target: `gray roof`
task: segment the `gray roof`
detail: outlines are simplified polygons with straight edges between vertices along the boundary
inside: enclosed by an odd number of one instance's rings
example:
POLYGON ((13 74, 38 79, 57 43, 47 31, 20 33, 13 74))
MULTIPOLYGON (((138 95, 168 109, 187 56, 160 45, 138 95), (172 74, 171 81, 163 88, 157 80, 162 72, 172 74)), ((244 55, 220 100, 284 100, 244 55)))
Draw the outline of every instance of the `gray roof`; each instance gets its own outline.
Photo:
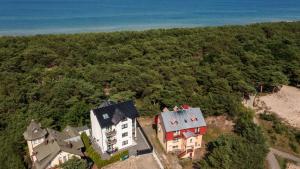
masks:
POLYGON ((110 100, 106 100, 102 102, 98 107, 99 108, 106 107, 111 105, 116 104, 116 103, 110 100))
POLYGON ((161 115, 162 120, 164 127, 166 131, 167 132, 171 131, 175 131, 184 129, 193 128, 204 126, 206 126, 206 122, 205 121, 202 113, 200 109, 201 108, 190 108, 188 109, 181 109, 178 111, 174 111, 162 112, 161 115), (192 120, 193 118, 193 122, 192 120))
POLYGON ((107 105, 108 103, 108 106, 102 107, 95 109, 92 110, 96 117, 102 128, 114 125, 121 121, 122 120, 127 117, 128 118, 133 119, 139 116, 139 114, 134 105, 134 104, 132 100, 129 101, 121 102, 120 103, 110 104, 112 102, 108 101, 105 102, 101 105, 107 105))
POLYGON ((89 129, 87 126, 77 127, 73 127, 68 125, 63 131, 63 133, 69 136, 69 137, 73 137, 80 136, 79 132, 82 132, 86 130, 90 130, 89 129))
POLYGON ((45 142, 41 144, 34 148, 33 147, 33 152, 36 153, 37 160, 34 164, 35 169, 42 169, 46 168, 51 161, 62 151, 81 156, 83 156, 81 149, 84 146, 81 139, 80 138, 79 134, 76 134, 72 127, 69 126, 62 132, 47 128, 48 135, 45 142), (71 138, 75 138, 77 137, 80 139, 69 139, 71 138), (72 129, 68 131, 70 132, 65 132, 69 129, 72 129))
POLYGON ((23 134, 24 138, 27 140, 33 140, 38 139, 44 137, 47 133, 47 131, 46 130, 41 128, 41 124, 40 123, 36 123, 33 119, 31 122, 24 133, 23 134))
POLYGON ((88 126, 87 125, 83 126, 74 128, 79 132, 87 130, 89 130, 88 126))
POLYGON ((48 144, 43 143, 39 145, 33 149, 36 154, 37 160, 34 164, 33 164, 36 169, 42 169, 46 168, 49 164, 59 153, 61 151, 59 146, 57 142, 55 141, 51 141, 47 143, 48 144))
POLYGON ((196 134, 190 131, 186 131, 188 132, 184 132, 183 135, 185 138, 195 137, 196 135, 196 134))

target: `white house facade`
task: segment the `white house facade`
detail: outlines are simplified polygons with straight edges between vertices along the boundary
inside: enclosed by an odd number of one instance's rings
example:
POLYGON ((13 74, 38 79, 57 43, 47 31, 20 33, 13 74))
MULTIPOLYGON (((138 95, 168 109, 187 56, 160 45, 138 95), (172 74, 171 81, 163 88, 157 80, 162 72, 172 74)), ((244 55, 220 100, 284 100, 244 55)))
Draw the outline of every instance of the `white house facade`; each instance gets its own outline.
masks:
POLYGON ((112 153, 118 150, 127 148, 136 144, 134 140, 136 136, 137 123, 136 118, 138 117, 138 113, 132 101, 130 101, 119 103, 115 103, 110 101, 106 101, 101 104, 99 108, 90 111, 91 125, 92 133, 91 131, 93 141, 100 147, 102 152, 112 153))

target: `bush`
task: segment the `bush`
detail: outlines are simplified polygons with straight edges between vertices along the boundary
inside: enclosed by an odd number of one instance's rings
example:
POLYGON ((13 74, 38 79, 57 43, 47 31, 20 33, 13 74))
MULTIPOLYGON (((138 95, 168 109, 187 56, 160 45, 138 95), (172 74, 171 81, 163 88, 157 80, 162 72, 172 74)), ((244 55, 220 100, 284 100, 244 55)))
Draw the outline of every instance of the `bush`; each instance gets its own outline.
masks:
POLYGON ((86 149, 88 149, 91 145, 91 143, 88 136, 87 137, 86 133, 82 133, 81 136, 81 138, 86 149))
POLYGON ((277 118, 275 114, 272 114, 268 112, 264 112, 264 113, 259 114, 260 119, 267 120, 265 121, 270 121, 274 122, 277 121, 277 118))
POLYGON ((118 161, 124 156, 129 155, 129 151, 127 150, 121 152, 114 155, 108 160, 103 160, 100 155, 96 152, 92 146, 91 147, 90 141, 86 134, 84 133, 80 135, 86 148, 86 153, 94 162, 97 166, 99 168, 101 168, 107 165, 118 161))
POLYGON ((216 169, 214 168, 223 169, 247 169, 251 168, 256 169, 264 169, 264 159, 266 155, 267 151, 266 152, 264 145, 254 144, 242 137, 234 135, 222 135, 218 139, 214 141, 209 143, 207 148, 208 152, 204 159, 195 163, 195 168, 208 169, 216 169))
POLYGON ((87 169, 88 167, 87 162, 85 160, 76 158, 72 158, 74 159, 71 159, 64 163, 60 166, 63 169, 87 169))

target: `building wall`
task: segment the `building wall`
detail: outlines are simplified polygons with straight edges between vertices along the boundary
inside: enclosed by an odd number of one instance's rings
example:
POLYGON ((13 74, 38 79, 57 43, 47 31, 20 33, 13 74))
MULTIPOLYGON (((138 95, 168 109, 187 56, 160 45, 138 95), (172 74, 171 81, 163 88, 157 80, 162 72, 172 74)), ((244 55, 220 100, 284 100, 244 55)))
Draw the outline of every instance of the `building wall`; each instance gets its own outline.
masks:
POLYGON ((116 127, 116 132, 117 130, 116 137, 117 141, 116 146, 119 148, 117 149, 122 149, 132 145, 133 143, 133 138, 132 133, 133 127, 132 129, 133 120, 129 118, 128 117, 126 121, 122 121, 117 124, 116 127), (122 125, 124 124, 127 124, 128 127, 124 129, 122 129, 122 125), (124 133, 127 132, 128 134, 128 136, 124 137, 122 137, 122 133, 124 133), (128 143, 127 145, 122 145, 123 141, 126 141, 127 139, 128 143))
POLYGON ((33 148, 40 144, 44 142, 46 140, 44 138, 40 138, 40 139, 33 140, 31 141, 27 141, 28 148, 30 156, 32 156, 33 148))
POLYGON ((160 122, 160 121, 159 117, 156 124, 157 124, 157 135, 158 139, 160 142, 165 151, 167 151, 166 145, 167 145, 165 138, 164 130, 163 129, 160 122))
POLYGON ((56 166, 60 165, 60 161, 61 163, 61 164, 67 161, 68 160, 74 158, 74 157, 81 158, 80 156, 76 155, 66 152, 62 152, 64 151, 61 152, 52 160, 50 164, 47 168, 55 167, 56 166), (66 161, 64 161, 64 156, 66 160, 66 161))
POLYGON ((103 136, 100 124, 97 119, 92 109, 90 112, 91 123, 92 135, 92 141, 96 141, 96 142, 100 147, 102 150, 103 151, 104 142, 103 141, 103 136))
MULTIPOLYGON (((121 121, 116 125, 111 126, 111 130, 116 130, 116 134, 114 137, 117 141, 118 142, 112 146, 115 148, 122 149, 130 146, 133 145, 133 137, 132 133, 133 127, 132 128, 133 122, 133 120, 129 118, 128 117, 126 121, 121 121), (125 137, 122 137, 122 133, 124 133, 126 132, 129 134, 125 137), (123 129, 122 130, 122 126, 123 124, 127 124, 127 128, 123 129), (123 141, 126 141, 127 139, 128 143, 127 145, 123 145, 123 141)), ((96 143, 99 145, 102 151, 102 152, 106 152, 108 148, 107 143, 107 138, 105 133, 106 133, 108 129, 106 128, 101 128, 100 124, 97 119, 92 110, 91 110, 90 114, 91 122, 92 134, 92 138, 95 138, 96 143)), ((136 119, 134 119, 135 124, 136 123, 136 119)))
POLYGON ((194 148, 201 148, 202 144, 202 135, 198 135, 196 138, 197 146, 194 148))
POLYGON ((172 140, 167 141, 167 152, 178 151, 183 151, 183 140, 184 139, 180 138, 176 141, 172 140))

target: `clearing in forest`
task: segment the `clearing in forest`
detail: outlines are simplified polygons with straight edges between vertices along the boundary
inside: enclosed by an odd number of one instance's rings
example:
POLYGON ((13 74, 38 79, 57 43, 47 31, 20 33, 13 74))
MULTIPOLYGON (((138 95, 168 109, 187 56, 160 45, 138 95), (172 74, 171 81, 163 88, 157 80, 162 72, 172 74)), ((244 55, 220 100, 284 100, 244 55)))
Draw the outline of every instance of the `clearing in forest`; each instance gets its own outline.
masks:
POLYGON ((260 96, 256 101, 256 107, 257 107, 261 108, 259 112, 268 111, 276 113, 279 117, 285 120, 291 125, 295 127, 300 128, 300 89, 294 87, 288 86, 283 86, 279 92, 270 94, 264 96, 260 96))

